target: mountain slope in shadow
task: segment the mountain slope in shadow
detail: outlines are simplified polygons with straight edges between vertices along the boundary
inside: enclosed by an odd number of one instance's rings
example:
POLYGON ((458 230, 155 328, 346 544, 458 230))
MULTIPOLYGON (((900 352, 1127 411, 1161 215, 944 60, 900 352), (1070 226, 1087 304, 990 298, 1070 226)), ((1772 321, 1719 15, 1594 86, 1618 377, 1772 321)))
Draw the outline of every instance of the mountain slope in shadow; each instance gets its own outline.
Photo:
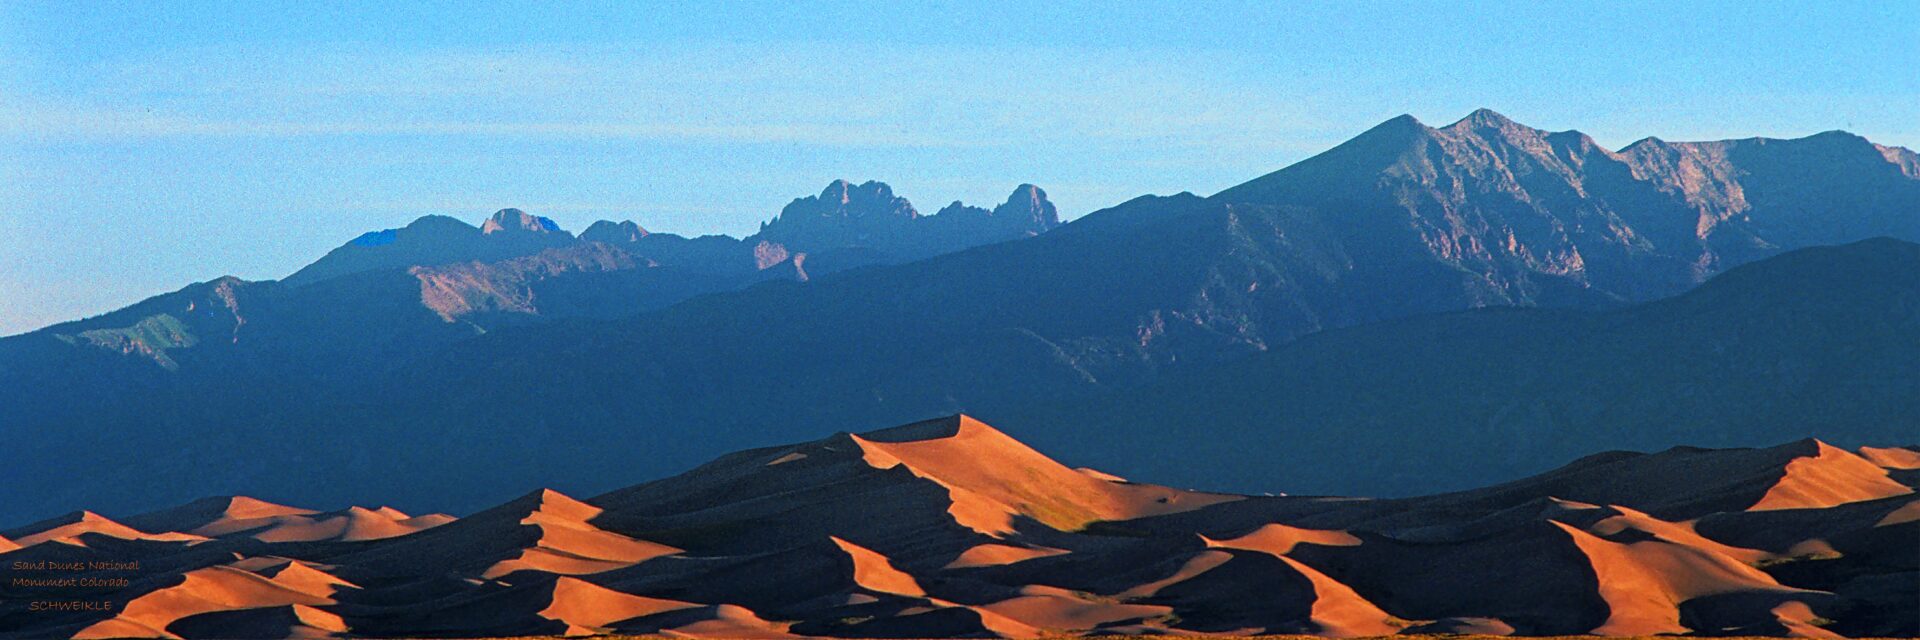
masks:
POLYGON ((1736 269, 1676 298, 1609 312, 1493 309, 1406 319, 1323 333, 1220 368, 1171 377, 1143 389, 1040 409, 988 416, 1041 446, 1072 452, 1088 464, 1190 484, 1309 493, 1340 492, 1397 495, 1466 487, 1537 472, 1580 455, 1594 444, 1653 450, 1677 445, 1732 446, 1820 435, 1848 445, 1903 438, 1920 426, 1920 245, 1884 238, 1837 247, 1806 249, 1736 269), (1191 459, 1129 460, 1122 452, 1177 447, 1191 452, 1191 459))

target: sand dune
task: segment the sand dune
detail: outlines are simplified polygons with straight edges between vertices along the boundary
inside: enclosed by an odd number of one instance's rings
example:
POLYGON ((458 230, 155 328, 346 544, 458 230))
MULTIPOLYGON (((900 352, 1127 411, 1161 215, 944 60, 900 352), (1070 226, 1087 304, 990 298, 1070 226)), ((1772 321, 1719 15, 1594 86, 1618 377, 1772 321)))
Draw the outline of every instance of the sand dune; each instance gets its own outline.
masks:
POLYGON ((960 417, 725 456, 688 473, 582 501, 546 489, 462 518, 409 516, 390 508, 319 512, 241 497, 209 499, 116 522, 85 511, 0 533, 0 579, 65 575, 15 566, 106 567, 72 575, 131 580, 97 592, 120 606, 111 611, 27 612, 26 603, 48 591, 15 588, 0 599, 0 637, 494 637, 625 634, 720 638, 861 637, 1039 637, 1069 634, 1309 634, 1330 637, 1424 634, 1560 635, 1747 634, 1820 637, 1920 635, 1909 609, 1920 501, 1898 481, 1905 449, 1864 449, 1857 455, 1811 440, 1763 449, 1675 449, 1654 454, 1604 453, 1536 477, 1474 491, 1393 500, 1225 496, 1140 484, 1060 464, 972 418, 960 417))
POLYGON ((1875 527, 1893 526, 1920 521, 1920 499, 1916 499, 1887 514, 1880 520, 1875 523, 1875 527))
POLYGON ((1860 456, 1883 468, 1905 470, 1920 469, 1920 451, 1913 448, 1899 447, 1861 447, 1858 451, 1860 456))
POLYGON ((207 537, 221 537, 274 525, 287 519, 316 514, 317 511, 277 504, 244 496, 223 496, 202 499, 180 506, 126 518, 128 524, 149 530, 190 533, 207 537))
POLYGON ((953 515, 958 522, 981 533, 998 536, 1013 532, 1012 517, 1024 515, 1059 530, 1076 530, 1098 520, 1122 520, 1186 511, 1239 498, 1234 496, 1183 491, 1159 486, 1118 483, 1068 468, 969 416, 959 416, 853 436, 872 466, 883 469, 899 466, 953 490, 953 515), (993 464, 978 464, 979 460, 993 460, 993 464))
POLYGON ((1303 529, 1270 522, 1243 536, 1224 540, 1215 540, 1202 536, 1207 546, 1265 552, 1278 556, 1290 553, 1296 545, 1304 543, 1328 546, 1351 546, 1360 544, 1360 539, 1345 531, 1303 529))
MULTIPOLYGON (((552 490, 540 490, 494 508, 409 535, 391 538, 392 543, 359 550, 339 559, 345 563, 379 568, 383 573, 399 571, 429 574, 450 573, 482 580, 499 578, 520 570, 560 575, 585 575, 623 568, 654 558, 678 552, 676 548, 605 531, 587 522, 600 514, 602 510, 552 490)), ((388 516, 368 511, 365 517, 396 523, 388 516)))
POLYGON ((277 504, 244 496, 223 496, 204 499, 169 509, 137 515, 126 519, 127 524, 148 531, 176 532, 211 538, 242 536, 268 542, 354 541, 381 539, 409 534, 452 521, 452 516, 436 514, 415 518, 390 507, 373 508, 353 507, 331 513, 277 504))
POLYGON ((569 626, 566 635, 583 635, 609 632, 605 625, 620 621, 699 606, 691 603, 635 596, 615 591, 574 578, 562 577, 554 582, 551 604, 538 615, 562 622, 569 626))
POLYGON ((184 533, 149 533, 135 529, 89 511, 82 511, 10 531, 13 542, 20 547, 30 547, 44 542, 57 541, 80 546, 87 546, 81 536, 90 534, 125 540, 141 540, 167 542, 197 542, 207 540, 206 537, 184 533))
POLYGON ((1135 585, 1114 594, 1117 598, 1130 599, 1148 598, 1157 595, 1165 587, 1183 582, 1217 567, 1232 559, 1232 554, 1220 552, 1203 552, 1195 555, 1182 564, 1178 569, 1165 577, 1135 585))
POLYGON ((325 566, 298 560, 278 558, 249 558, 226 566, 243 569, 269 578, 276 584, 289 589, 316 596, 331 597, 342 589, 360 589, 358 585, 328 573, 325 566))
POLYGON ((1009 564, 1034 558, 1047 557, 1068 553, 1067 550, 1042 547, 1017 546, 994 543, 988 543, 969 548, 944 567, 949 569, 968 568, 1009 564))
POLYGON ((1779 585, 1771 576, 1751 566, 1711 551, 1660 540, 1647 540, 1623 544, 1607 540, 1564 524, 1556 523, 1588 557, 1598 581, 1599 590, 1610 611, 1608 618, 1591 632, 1602 635, 1650 635, 1691 631, 1680 622, 1680 604, 1700 597, 1745 592, 1787 596, 1809 592, 1779 585))
POLYGON ((1678 523, 1665 521, 1626 507, 1612 506, 1607 509, 1616 515, 1608 516, 1586 527, 1587 531, 1603 538, 1617 539, 1627 532, 1634 532, 1645 537, 1692 548, 1715 555, 1727 557, 1748 565, 1757 564, 1774 556, 1763 550, 1743 548, 1725 544, 1709 539, 1699 534, 1691 523, 1678 523))
POLYGON ((1315 591, 1310 620, 1318 627, 1313 631, 1318 635, 1334 637, 1376 636, 1395 633, 1401 628, 1393 624, 1394 618, 1345 585, 1298 561, 1282 555, 1275 556, 1309 579, 1315 591))
POLYGON ((287 518, 252 534, 253 538, 267 542, 358 541, 382 539, 407 535, 452 521, 453 517, 437 514, 415 518, 386 507, 374 511, 361 507, 352 507, 341 512, 287 518))
POLYGON ((1288 556, 1299 544, 1311 544, 1332 547, 1353 547, 1362 544, 1359 538, 1345 531, 1303 529, 1270 522, 1243 536, 1224 540, 1201 537, 1209 548, 1236 549, 1267 554, 1279 559, 1310 582, 1314 593, 1309 619, 1317 627, 1312 630, 1315 634, 1332 637, 1346 637, 1393 634, 1401 628, 1392 624, 1393 618, 1347 586, 1311 567, 1288 556))
POLYGON ((1890 479, 1886 470, 1862 457, 1816 440, 1817 453, 1810 457, 1802 457, 1786 464, 1783 476, 1749 510, 1761 510, 1826 507, 1899 495, 1912 494, 1914 490, 1890 479))
POLYGON ((895 568, 887 558, 873 551, 838 538, 831 538, 832 542, 848 555, 853 565, 853 581, 861 587, 875 591, 906 596, 922 596, 926 595, 913 577, 895 568))
POLYGON ((518 523, 538 528, 540 534, 531 547, 523 549, 517 556, 497 562, 482 573, 482 577, 492 578, 523 570, 534 570, 571 575, 596 573, 629 566, 649 559, 679 552, 676 548, 642 540, 638 540, 596 528, 586 522, 599 514, 601 510, 551 490, 540 493, 540 505, 518 523))
POLYGON ((1093 600, 1067 590, 1040 586, 1030 586, 1023 589, 1020 596, 985 605, 980 608, 1035 628, 1046 634, 1060 634, 1083 633, 1100 626, 1123 622, 1139 621, 1167 616, 1173 613, 1173 608, 1165 605, 1131 604, 1093 600))
POLYGON ((213 637, 228 638, 288 638, 295 639, 340 637, 349 630, 342 617, 312 606, 295 604, 283 606, 241 609, 207 613, 186 617, 169 625, 169 630, 179 636, 191 638, 213 637))
POLYGON ((788 624, 765 621, 746 608, 724 604, 711 607, 702 619, 669 629, 663 630, 663 635, 699 638, 735 638, 745 640, 793 638, 797 636, 787 632, 788 624))
POLYGON ((331 605, 333 600, 292 589, 253 573, 229 567, 209 567, 188 572, 182 576, 178 584, 158 589, 127 601, 122 611, 112 618, 80 630, 74 638, 162 637, 169 626, 182 619, 207 613, 292 605, 331 605))

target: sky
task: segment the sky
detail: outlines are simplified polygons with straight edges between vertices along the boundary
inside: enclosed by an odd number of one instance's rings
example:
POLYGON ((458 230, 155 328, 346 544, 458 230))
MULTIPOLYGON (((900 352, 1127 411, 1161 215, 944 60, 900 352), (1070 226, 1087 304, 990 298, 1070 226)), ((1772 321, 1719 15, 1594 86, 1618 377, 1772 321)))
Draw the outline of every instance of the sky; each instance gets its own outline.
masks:
POLYGON ((1842 128, 1882 143, 1920 148, 1920 2, 1780 2, 886 3, 733 2, 721 3, 0 2, 0 336, 104 312, 223 274, 252 280, 281 278, 363 231, 398 227, 423 214, 448 214, 476 224, 497 208, 520 207, 576 232, 597 219, 631 219, 656 232, 747 235, 794 198, 818 193, 831 179, 882 180, 927 213, 957 199, 991 207, 1023 181, 1041 185, 1069 218, 1148 193, 1212 193, 1307 157, 1403 112, 1439 126, 1484 106, 1544 130, 1580 129, 1615 149, 1648 135, 1673 140, 1798 136, 1842 128))

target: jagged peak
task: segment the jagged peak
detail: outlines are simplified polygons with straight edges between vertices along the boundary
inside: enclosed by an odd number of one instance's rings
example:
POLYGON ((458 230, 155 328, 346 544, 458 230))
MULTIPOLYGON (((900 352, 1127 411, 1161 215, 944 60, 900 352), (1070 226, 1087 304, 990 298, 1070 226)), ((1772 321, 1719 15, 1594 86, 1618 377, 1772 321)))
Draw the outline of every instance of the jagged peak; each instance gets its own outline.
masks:
POLYGON ((1045 191, 1038 186, 1028 183, 1023 183, 1014 189, 1005 202, 1003 206, 1012 206, 1017 205, 1035 207, 1052 207, 1045 191))
POLYGON ((993 213, 996 217, 1019 218, 1025 221, 1030 221, 1038 226, 1038 231, 1044 231, 1059 225, 1058 211, 1054 204, 1050 202, 1045 191, 1038 186, 1028 183, 1023 183, 1014 189, 1005 202, 994 208, 993 213))
POLYGON ((505 232, 556 233, 561 231, 560 227, 550 219, 529 214, 517 208, 505 208, 496 212, 481 226, 482 234, 491 234, 505 232))
POLYGON ((870 195, 877 200, 889 200, 895 197, 889 184, 875 180, 870 180, 858 184, 846 179, 835 179, 826 186, 818 197, 818 201, 843 204, 847 204, 863 196, 870 195))
POLYGON ((652 233, 631 220, 616 222, 608 220, 600 220, 593 223, 580 233, 579 238, 584 241, 611 243, 615 244, 636 242, 652 233))
POLYGON ((963 202, 959 200, 955 201, 935 212, 934 216, 955 215, 963 215, 969 213, 980 215, 987 215, 991 212, 983 208, 967 205, 963 202))
POLYGON ((836 201, 844 204, 848 201, 852 187, 852 183, 845 179, 835 179, 828 184, 818 197, 822 201, 836 201))
POLYGON ((914 219, 921 216, 906 199, 895 196, 890 186, 885 183, 872 180, 856 185, 846 179, 835 179, 820 195, 797 198, 790 202, 773 221, 761 224, 762 232, 778 227, 787 228, 793 220, 807 218, 878 219, 895 218, 914 219))
POLYGON ((1029 183, 1022 183, 1016 187, 1006 201, 1010 203, 1018 201, 1045 201, 1047 198, 1045 191, 1036 185, 1029 183))

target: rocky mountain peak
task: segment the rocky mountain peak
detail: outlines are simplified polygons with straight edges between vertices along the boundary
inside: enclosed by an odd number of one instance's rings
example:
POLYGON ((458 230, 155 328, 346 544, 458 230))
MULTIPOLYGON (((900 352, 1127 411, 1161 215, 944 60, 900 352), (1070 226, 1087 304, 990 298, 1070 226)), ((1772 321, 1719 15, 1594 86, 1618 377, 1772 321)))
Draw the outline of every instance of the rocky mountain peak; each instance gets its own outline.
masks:
POLYGON ((850 201, 853 184, 844 179, 835 179, 821 193, 817 198, 823 202, 834 202, 844 204, 850 201))
POLYGON ((1372 129, 1391 129, 1412 130, 1423 129, 1427 126, 1416 117, 1410 114, 1402 114, 1382 122, 1372 129))
POLYGON ((954 217, 985 217, 992 214, 988 210, 978 207, 968 205, 961 201, 956 200, 937 211, 934 216, 943 219, 954 217))
POLYGON ((494 213, 481 227, 482 233, 489 235, 502 232, 556 233, 561 231, 558 225, 548 218, 532 215, 516 208, 505 208, 494 213))
POLYGON ((1488 108, 1480 108, 1472 112, 1465 117, 1451 125, 1447 128, 1503 128, 1519 126, 1524 126, 1503 115, 1488 108))
POLYGON ((850 246, 860 239, 883 233, 882 229, 917 219, 921 216, 906 199, 895 196, 889 185, 872 180, 855 186, 848 180, 835 180, 819 195, 795 199, 784 208, 776 218, 763 224, 759 236, 763 239, 799 247, 850 246))
POLYGON ((583 241, 619 244, 636 242, 641 238, 648 236, 650 232, 631 220, 618 222, 601 220, 595 222, 582 232, 579 237, 583 241))
POLYGON ((1030 225, 1035 233, 1048 230, 1060 225, 1057 209, 1047 198, 1045 191, 1033 184, 1022 184, 1015 189, 1004 203, 996 207, 993 212, 994 217, 1011 223, 1018 222, 1024 226, 1030 225))
POLYGON ((787 205, 776 219, 768 224, 769 228, 783 221, 804 218, 897 218, 912 219, 920 216, 907 199, 895 196, 890 186, 879 181, 870 181, 857 185, 843 179, 837 179, 828 185, 819 196, 796 199, 787 205))

